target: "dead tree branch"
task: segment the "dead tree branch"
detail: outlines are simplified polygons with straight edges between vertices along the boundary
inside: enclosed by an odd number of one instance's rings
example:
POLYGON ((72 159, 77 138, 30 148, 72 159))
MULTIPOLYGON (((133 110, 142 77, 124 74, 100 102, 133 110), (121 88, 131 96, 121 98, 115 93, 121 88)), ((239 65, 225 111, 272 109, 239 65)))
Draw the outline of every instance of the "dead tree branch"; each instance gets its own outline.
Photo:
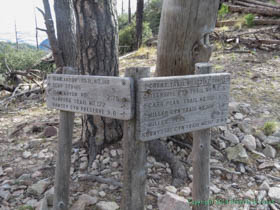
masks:
POLYGON ((45 12, 43 11, 39 8, 37 8, 42 14, 44 18, 46 27, 47 29, 47 33, 50 44, 53 54, 56 66, 59 67, 63 67, 64 65, 64 63, 61 50, 60 51, 58 43, 55 33, 54 25, 51 13, 49 2, 48 0, 43 0, 44 8, 45 12))

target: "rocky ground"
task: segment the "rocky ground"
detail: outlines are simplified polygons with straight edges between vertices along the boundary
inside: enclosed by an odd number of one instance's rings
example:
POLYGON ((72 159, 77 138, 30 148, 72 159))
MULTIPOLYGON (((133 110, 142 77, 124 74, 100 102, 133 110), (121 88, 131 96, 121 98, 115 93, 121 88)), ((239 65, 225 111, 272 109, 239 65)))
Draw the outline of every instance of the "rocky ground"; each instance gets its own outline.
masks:
MULTIPOLYGON (((218 43, 211 59, 215 72, 230 72, 232 77, 230 111, 227 124, 212 129, 211 160, 211 194, 209 202, 212 209, 274 209, 280 209, 280 104, 280 65, 279 52, 252 51, 251 53, 224 53, 218 43)), ((59 116, 58 111, 46 109, 44 97, 33 95, 30 100, 14 103, 6 110, 0 111, 0 210, 23 210, 36 209, 44 210, 51 209, 58 127, 59 116)), ((81 116, 76 114, 73 143, 70 195, 71 210, 110 210, 119 209, 121 197, 121 188, 109 182, 82 180, 84 173, 112 179, 121 183, 122 177, 122 152, 121 143, 115 144, 103 150, 91 166, 88 166, 85 150, 79 147, 81 124, 81 116)), ((167 164, 157 162, 152 156, 148 157, 147 168, 148 172, 146 205, 146 209, 161 210, 171 209, 170 204, 181 206, 181 209, 189 209, 191 204, 196 205, 191 200, 192 177, 191 156, 191 142, 180 143, 166 140, 169 148, 185 165, 189 178, 183 186, 176 188, 171 185, 171 170, 167 164)), ((155 48, 146 48, 121 60, 121 74, 127 66, 154 66, 156 59, 155 48)))

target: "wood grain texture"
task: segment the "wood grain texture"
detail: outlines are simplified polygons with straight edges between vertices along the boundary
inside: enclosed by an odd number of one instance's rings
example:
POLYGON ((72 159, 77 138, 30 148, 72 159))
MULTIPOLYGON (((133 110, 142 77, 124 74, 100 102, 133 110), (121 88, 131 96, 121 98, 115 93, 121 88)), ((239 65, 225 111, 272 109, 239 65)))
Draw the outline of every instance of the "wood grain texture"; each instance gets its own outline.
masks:
MULTIPOLYGON (((209 127, 208 129, 200 130, 193 132, 193 148, 192 152, 193 158, 192 156, 193 176, 193 182, 192 195, 193 201, 201 201, 201 203, 193 206, 193 210, 209 210, 209 205, 208 200, 209 202, 210 179, 210 156, 211 134, 211 130, 209 127)), ((212 71, 212 66, 208 63, 199 63, 195 65, 195 74, 210 74, 212 71)))
MULTIPOLYGON (((72 140, 74 120, 74 112, 60 111, 59 137, 58 143, 58 147, 56 163, 55 178, 55 186, 54 191, 53 210, 68 210, 69 200, 69 188, 70 176, 71 160, 72 144, 72 140)), ((73 74, 78 73, 73 68, 69 67, 63 67, 63 73, 68 74, 73 74)))
MULTIPOLYGON (((124 131, 123 142, 123 148, 124 152, 123 161, 123 178, 124 176, 123 185, 122 197, 121 210, 144 210, 145 204, 146 170, 145 166, 147 157, 146 150, 147 146, 145 142, 139 141, 136 137, 136 116, 131 120, 124 122, 124 126, 123 133, 124 131)), ((135 88, 137 88, 137 83, 140 78, 144 77, 148 77, 150 74, 150 68, 130 68, 126 70, 125 76, 133 78, 135 83, 135 88)))
POLYGON ((158 44, 157 56, 156 75, 159 76, 172 76, 179 75, 194 74, 195 64, 199 62, 208 62, 212 51, 209 40, 209 34, 214 31, 216 21, 218 12, 219 0, 164 0, 161 15, 158 44))
POLYGON ((64 75, 52 74, 48 75, 47 96, 47 107, 66 111, 97 115, 117 119, 126 120, 131 119, 134 113, 134 106, 132 98, 133 90, 133 80, 130 78, 113 77, 80 75, 64 75))
POLYGON ((230 75, 226 73, 220 74, 194 75, 183 76, 150 78, 140 79, 138 83, 137 101, 136 106, 138 107, 137 116, 137 138, 144 141, 188 132, 225 124, 227 119, 229 98, 230 79, 230 75))

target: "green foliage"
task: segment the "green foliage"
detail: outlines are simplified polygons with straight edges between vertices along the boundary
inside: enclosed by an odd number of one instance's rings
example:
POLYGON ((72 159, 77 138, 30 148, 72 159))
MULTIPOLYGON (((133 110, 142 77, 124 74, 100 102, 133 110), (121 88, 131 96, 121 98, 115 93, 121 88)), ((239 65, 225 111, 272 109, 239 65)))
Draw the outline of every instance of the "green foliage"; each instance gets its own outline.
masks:
POLYGON ((245 23, 248 27, 252 27, 254 24, 255 15, 253 14, 248 14, 244 16, 245 22, 245 23))
POLYGON ((19 210, 33 210, 35 209, 31 206, 25 206, 27 205, 23 206, 22 206, 17 209, 19 210))
POLYGON ((42 57, 46 54, 44 51, 37 51, 35 48, 25 44, 19 46, 19 50, 18 48, 17 50, 14 44, 6 43, 0 43, 0 74, 5 72, 8 70, 5 63, 5 60, 10 69, 15 70, 25 70, 33 67, 33 65, 37 63, 40 59, 42 57))
POLYGON ((119 16, 118 17, 118 24, 119 30, 122 30, 127 24, 128 26, 128 14, 123 14, 119 16))
POLYGON ((229 8, 228 5, 222 4, 220 10, 218 12, 218 17, 219 19, 223 19, 229 12, 229 8))
POLYGON ((277 127, 277 122, 273 121, 268 121, 270 122, 266 122, 264 125, 263 130, 265 135, 269 136, 273 134, 275 131, 276 133, 277 127))
MULTIPOLYGON (((120 52, 122 54, 128 52, 129 52, 135 49, 136 41, 136 24, 134 20, 130 25, 125 26, 122 30, 119 31, 119 38, 120 52)), ((152 37, 152 32, 149 26, 149 23, 145 22, 143 23, 142 42, 143 43, 152 37)))
POLYGON ((152 30, 153 34, 157 35, 158 33, 160 22, 161 11, 162 5, 162 0, 151 0, 150 2, 145 5, 144 14, 144 21, 149 23, 150 27, 152 30))

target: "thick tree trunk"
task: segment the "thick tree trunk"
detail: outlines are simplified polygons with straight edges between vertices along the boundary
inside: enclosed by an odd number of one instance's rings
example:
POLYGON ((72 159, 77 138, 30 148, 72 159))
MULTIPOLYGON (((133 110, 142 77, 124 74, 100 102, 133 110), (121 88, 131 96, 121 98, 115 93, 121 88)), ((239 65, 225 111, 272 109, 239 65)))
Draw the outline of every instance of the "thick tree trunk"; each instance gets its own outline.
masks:
POLYGON ((142 38, 143 22, 143 16, 144 4, 144 0, 137 0, 137 4, 136 21, 136 45, 137 49, 141 47, 142 42, 142 38))
POLYGON ((210 0, 206 1, 202 0, 164 0, 160 26, 158 48, 157 69, 156 74, 159 76, 184 75, 189 74, 193 74, 195 69, 194 64, 200 62, 208 62, 211 54, 211 48, 208 42, 208 36, 213 30, 215 26, 218 8, 219 4, 219 0, 210 0))
POLYGON ((74 9, 72 0, 55 0, 54 3, 54 7, 56 16, 57 36, 59 49, 62 51, 62 57, 66 66, 76 67, 76 62, 75 64, 76 58, 76 25, 74 9))
MULTIPOLYGON (((75 9, 77 20, 77 34, 78 48, 77 63, 82 75, 83 74, 109 76, 118 76, 118 32, 116 7, 115 0, 101 1, 90 1, 74 0, 75 9)), ((90 165, 104 146, 104 144, 113 142, 121 139, 122 137, 121 121, 95 116, 86 115, 83 119, 83 141, 88 151, 90 165)))
MULTIPOLYGON (((219 0, 188 0, 165 0, 163 3, 160 26, 158 47, 157 56, 156 76, 169 76, 194 74, 195 68, 195 64, 199 62, 208 62, 211 54, 211 47, 209 44, 209 35, 214 29, 216 21, 219 4, 219 0)), ((149 145, 150 152, 152 152, 156 159, 165 161, 169 163, 172 169, 173 179, 173 185, 181 185, 187 175, 183 164, 177 159, 173 155, 161 142, 153 141, 149 145)))

